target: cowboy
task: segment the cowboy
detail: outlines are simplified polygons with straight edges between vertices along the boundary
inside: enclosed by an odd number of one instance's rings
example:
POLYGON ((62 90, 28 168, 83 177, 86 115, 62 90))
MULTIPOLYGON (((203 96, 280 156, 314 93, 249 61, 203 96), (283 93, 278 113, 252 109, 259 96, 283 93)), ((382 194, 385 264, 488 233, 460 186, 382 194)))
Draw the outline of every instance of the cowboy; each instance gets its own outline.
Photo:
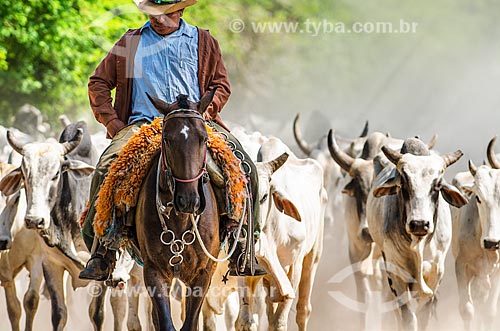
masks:
MULTIPOLYGON (((128 31, 121 37, 98 66, 89 80, 88 88, 90 104, 96 119, 106 127, 108 136, 112 141, 99 160, 92 180, 89 199, 90 203, 84 222, 82 233, 86 245, 92 253, 86 267, 80 274, 79 278, 102 281, 108 279, 114 267, 116 259, 116 251, 104 246, 94 234, 93 223, 98 193, 110 166, 128 140, 143 124, 148 123, 160 115, 147 97, 146 93, 170 103, 175 101, 177 95, 183 94, 196 103, 204 93, 217 88, 213 101, 203 115, 205 120, 215 129, 225 133, 229 138, 243 152, 237 140, 229 134, 219 115, 220 111, 226 103, 230 95, 230 86, 218 43, 207 31, 188 24, 182 17, 186 7, 194 5, 198 0, 134 0, 140 11, 149 15, 149 20, 141 28, 128 31), (114 104, 111 95, 112 89, 116 89, 114 104)), ((246 275, 261 275, 266 273, 262 267, 255 265, 253 274, 245 267, 235 271, 239 254, 234 254, 230 265, 230 274, 246 275)), ((252 196, 257 197, 258 189, 255 169, 249 157, 244 155, 253 168, 250 175, 252 196)), ((254 201, 255 211, 258 207, 258 201, 254 201)))

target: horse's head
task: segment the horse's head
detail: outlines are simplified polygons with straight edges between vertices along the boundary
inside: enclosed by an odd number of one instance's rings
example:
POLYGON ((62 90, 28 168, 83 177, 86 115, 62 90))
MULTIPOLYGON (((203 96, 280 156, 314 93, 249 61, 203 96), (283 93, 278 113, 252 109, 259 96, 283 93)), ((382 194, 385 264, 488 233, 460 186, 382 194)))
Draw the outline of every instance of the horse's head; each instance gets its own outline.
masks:
POLYGON ((197 104, 189 100, 186 95, 179 95, 174 103, 170 104, 147 95, 157 110, 164 115, 162 137, 162 168, 171 173, 174 205, 176 211, 189 214, 199 214, 203 211, 205 204, 201 180, 206 171, 206 158, 207 148, 206 143, 208 136, 205 126, 203 115, 215 95, 215 89, 206 93, 197 104))

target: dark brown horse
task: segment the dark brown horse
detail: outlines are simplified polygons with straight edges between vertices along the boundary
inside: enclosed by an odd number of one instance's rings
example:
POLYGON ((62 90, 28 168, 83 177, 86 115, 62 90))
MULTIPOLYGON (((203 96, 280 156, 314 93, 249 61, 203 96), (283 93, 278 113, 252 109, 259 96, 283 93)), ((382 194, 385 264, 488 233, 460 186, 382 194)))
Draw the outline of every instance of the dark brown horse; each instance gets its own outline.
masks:
POLYGON ((204 95, 199 103, 192 103, 185 95, 178 96, 176 103, 170 104, 148 96, 158 111, 164 115, 162 135, 162 149, 160 155, 156 156, 141 189, 135 214, 137 235, 144 266, 144 279, 153 303, 153 318, 156 330, 174 330, 169 301, 171 284, 174 277, 179 279, 187 286, 186 303, 186 318, 181 330, 197 330, 201 306, 208 289, 216 265, 203 252, 199 243, 194 234, 192 218, 198 218, 198 227, 201 238, 211 254, 217 256, 219 244, 219 223, 217 206, 213 190, 206 178, 207 133, 202 115, 212 100, 215 92, 214 90, 204 95))

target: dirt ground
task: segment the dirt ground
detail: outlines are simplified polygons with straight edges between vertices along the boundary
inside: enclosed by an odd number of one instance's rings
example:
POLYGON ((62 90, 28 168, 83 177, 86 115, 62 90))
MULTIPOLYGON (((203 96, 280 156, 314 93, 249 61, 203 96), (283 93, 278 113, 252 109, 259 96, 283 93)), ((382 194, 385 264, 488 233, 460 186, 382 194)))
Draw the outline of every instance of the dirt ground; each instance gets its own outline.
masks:
MULTIPOLYGON (((348 298, 355 299, 355 291, 353 278, 349 274, 341 283, 332 283, 330 279, 348 266, 347 244, 343 227, 339 225, 326 225, 325 232, 324 249, 314 287, 312 300, 313 310, 308 330, 332 330, 355 331, 361 329, 358 318, 358 314, 341 302, 346 302, 335 291, 341 292, 348 298)), ((437 316, 431 323, 430 330, 437 330, 441 331, 450 330, 463 330, 463 325, 458 310, 458 300, 453 259, 449 251, 446 266, 446 274, 438 293, 437 316)), ((90 296, 85 288, 69 293, 69 317, 66 330, 77 331, 93 330, 87 312, 90 296)), ((35 330, 50 330, 50 308, 49 301, 42 296, 35 322, 35 330)), ((391 321, 391 317, 388 313, 381 318, 374 317, 373 323, 368 324, 368 330, 394 330, 391 321)), ((0 318, 4 321, 1 330, 9 330, 4 294, 0 294, 0 318)), ((28 280, 26 273, 22 272, 18 277, 18 295, 21 300, 28 280)), ((109 300, 107 300, 107 310, 104 330, 113 330, 112 318, 109 300)), ((289 330, 297 330, 295 322, 295 309, 293 308, 289 318, 289 330)), ((179 327, 180 320, 179 305, 174 303, 173 314, 179 327)), ((225 330, 223 320, 219 318, 218 329, 225 330)), ((141 309, 141 319, 145 321, 145 312, 141 309)), ((498 317, 495 327, 500 325, 498 317)), ((264 321, 261 330, 266 329, 264 321)), ((21 326, 24 325, 24 314, 21 326)))

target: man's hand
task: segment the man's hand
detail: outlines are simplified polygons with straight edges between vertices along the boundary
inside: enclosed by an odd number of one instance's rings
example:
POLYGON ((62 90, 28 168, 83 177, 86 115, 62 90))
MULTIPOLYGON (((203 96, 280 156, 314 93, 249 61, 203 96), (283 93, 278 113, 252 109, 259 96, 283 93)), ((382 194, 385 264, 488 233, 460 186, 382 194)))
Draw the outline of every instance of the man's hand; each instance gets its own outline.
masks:
POLYGON ((207 121, 212 121, 216 118, 217 114, 212 114, 214 111, 213 105, 211 103, 207 108, 203 114, 203 118, 207 121))
POLYGON ((203 117, 205 121, 209 121, 213 120, 213 119, 209 113, 208 110, 203 113, 203 117))

